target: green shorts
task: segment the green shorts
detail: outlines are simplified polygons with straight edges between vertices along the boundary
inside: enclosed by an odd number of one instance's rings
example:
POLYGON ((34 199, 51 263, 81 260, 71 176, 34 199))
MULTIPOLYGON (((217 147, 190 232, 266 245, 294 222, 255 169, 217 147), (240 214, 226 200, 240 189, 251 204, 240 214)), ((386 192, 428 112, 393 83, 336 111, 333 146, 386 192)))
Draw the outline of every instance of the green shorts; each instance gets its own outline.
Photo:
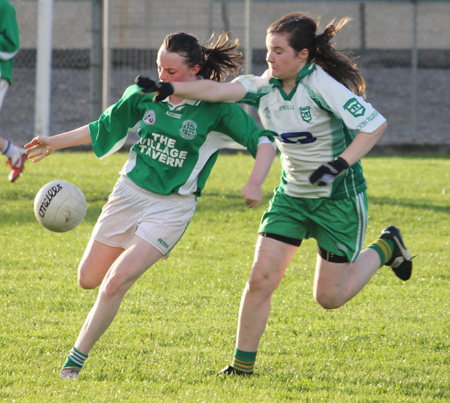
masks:
POLYGON ((287 195, 277 190, 262 218, 258 233, 270 233, 296 239, 304 239, 313 238, 317 240, 319 246, 323 249, 338 256, 344 256, 351 262, 355 261, 362 248, 368 221, 366 192, 362 192, 354 197, 336 200, 325 198, 314 199, 304 198, 295 198, 287 195))

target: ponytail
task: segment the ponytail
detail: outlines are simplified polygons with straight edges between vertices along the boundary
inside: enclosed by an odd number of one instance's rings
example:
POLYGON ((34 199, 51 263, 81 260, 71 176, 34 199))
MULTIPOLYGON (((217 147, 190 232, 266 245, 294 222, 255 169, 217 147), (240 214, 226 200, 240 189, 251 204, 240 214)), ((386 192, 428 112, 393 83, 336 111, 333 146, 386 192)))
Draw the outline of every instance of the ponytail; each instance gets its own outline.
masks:
POLYGON ((242 67, 242 53, 237 51, 240 42, 236 39, 233 44, 229 45, 230 40, 228 36, 229 32, 227 32, 220 35, 216 42, 213 45, 214 33, 209 40, 210 46, 206 44, 202 46, 203 54, 203 62, 199 73, 205 78, 211 79, 217 81, 223 81, 230 74, 236 76, 242 67))
POLYGON ((311 61, 323 68, 326 72, 353 92, 358 95, 365 96, 365 92, 366 86, 365 81, 361 73, 358 69, 353 57, 349 52, 343 51, 337 51, 331 41, 334 37, 350 19, 346 18, 340 20, 335 24, 334 20, 330 22, 322 33, 316 36, 316 49, 315 54, 311 61))

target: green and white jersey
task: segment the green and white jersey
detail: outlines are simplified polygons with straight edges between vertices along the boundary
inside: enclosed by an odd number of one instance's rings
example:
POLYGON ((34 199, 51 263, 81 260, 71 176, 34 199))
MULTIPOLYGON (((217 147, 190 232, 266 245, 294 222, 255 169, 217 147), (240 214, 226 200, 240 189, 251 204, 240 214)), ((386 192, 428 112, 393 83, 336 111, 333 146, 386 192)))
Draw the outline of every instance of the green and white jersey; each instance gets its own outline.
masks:
POLYGON ((13 57, 17 54, 20 45, 18 24, 17 23, 15 10, 8 0, 0 0, 0 78, 7 80, 11 85, 12 79, 13 57))
POLYGON ((280 190, 293 197, 310 198, 319 198, 324 197, 336 199, 351 197, 367 189, 360 162, 350 167, 345 174, 337 178, 333 183, 323 187, 315 187, 310 184, 309 177, 319 166, 339 156, 352 142, 358 131, 371 133, 385 122, 385 118, 362 98, 357 96, 316 65, 309 63, 300 71, 295 87, 289 95, 284 92, 280 81, 274 78, 255 77, 250 75, 238 77, 235 81, 242 83, 247 91, 245 96, 240 102, 252 105, 256 107, 263 126, 273 132, 276 143, 281 153, 283 171, 281 181, 280 190))
POLYGON ((127 161, 122 169, 121 174, 127 175, 137 185, 152 192, 166 195, 176 193, 183 195, 194 194, 199 196, 221 149, 232 139, 247 148, 252 156, 256 155, 259 139, 263 136, 274 138, 269 131, 259 129, 254 120, 238 105, 230 103, 215 103, 187 100, 175 105, 167 100, 153 104, 151 95, 141 94, 139 86, 133 85, 128 87, 119 101, 107 109, 98 120, 89 124, 93 150, 99 158, 103 158, 119 150, 125 142, 131 129, 138 127, 139 141, 132 146, 127 161))

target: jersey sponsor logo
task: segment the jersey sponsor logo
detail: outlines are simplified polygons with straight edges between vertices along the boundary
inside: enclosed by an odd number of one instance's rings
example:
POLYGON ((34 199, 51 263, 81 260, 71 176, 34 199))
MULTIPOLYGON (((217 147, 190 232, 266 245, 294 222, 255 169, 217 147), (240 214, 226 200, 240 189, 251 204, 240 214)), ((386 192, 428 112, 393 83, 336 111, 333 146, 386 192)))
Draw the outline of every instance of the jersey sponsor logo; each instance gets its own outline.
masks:
POLYGON ((362 122, 356 127, 357 131, 359 131, 361 130, 372 122, 380 114, 376 111, 375 111, 370 115, 362 122))
POLYGON ((311 107, 309 106, 305 106, 307 107, 300 107, 299 109, 302 120, 306 122, 311 122, 312 118, 311 111, 311 107))
POLYGON ((149 110, 144 114, 143 121, 146 125, 154 125, 156 121, 156 114, 154 110, 149 110))
POLYGON ((161 163, 169 166, 182 168, 185 160, 186 160, 188 152, 180 150, 176 148, 176 140, 170 138, 166 136, 156 133, 152 133, 150 138, 142 138, 137 145, 138 148, 141 153, 146 156, 161 163))
POLYGON ((294 106, 293 105, 289 103, 290 104, 284 104, 280 106, 279 105, 279 109, 280 111, 287 110, 294 110, 294 106))
POLYGON ((278 138, 280 142, 290 144, 300 143, 301 144, 310 144, 316 142, 317 138, 312 135, 312 133, 308 132, 298 132, 286 133, 278 134, 274 132, 272 132, 274 136, 278 138))
POLYGON ((170 117, 177 118, 175 119, 179 119, 181 118, 181 114, 176 113, 168 111, 166 111, 166 115, 170 117))
POLYGON ((364 115, 366 110, 365 109, 363 105, 355 98, 350 98, 345 104, 343 108, 349 112, 356 118, 364 115))
POLYGON ((184 121, 180 130, 179 131, 180 136, 186 140, 190 140, 194 139, 197 135, 197 127, 198 127, 197 123, 191 120, 187 120, 185 121, 184 121))
POLYGON ((161 238, 157 238, 159 239, 157 241, 162 245, 167 248, 170 246, 161 238))

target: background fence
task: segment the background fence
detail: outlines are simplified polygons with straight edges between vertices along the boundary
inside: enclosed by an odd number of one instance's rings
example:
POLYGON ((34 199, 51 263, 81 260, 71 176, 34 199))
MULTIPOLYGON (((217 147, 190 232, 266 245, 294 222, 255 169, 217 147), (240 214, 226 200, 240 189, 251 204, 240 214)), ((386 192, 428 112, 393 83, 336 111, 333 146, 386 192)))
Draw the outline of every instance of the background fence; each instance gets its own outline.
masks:
MULTIPOLYGON (((240 38, 245 57, 251 56, 251 71, 258 75, 265 70, 265 32, 268 25, 286 13, 301 10, 321 17, 321 29, 333 18, 352 17, 352 21, 336 37, 336 47, 352 50, 359 57, 358 64, 367 81, 367 98, 388 120, 388 130, 379 143, 387 148, 391 145, 407 148, 434 145, 436 150, 448 149, 450 142, 450 44, 450 1, 297 1, 251 0, 250 18, 246 20, 246 2, 241 0, 109 0, 108 37, 110 49, 110 72, 107 84, 109 103, 115 102, 138 73, 157 77, 155 66, 156 53, 165 35, 172 32, 185 31, 197 35, 201 41, 206 41, 212 32, 219 33, 231 30, 234 37, 240 38), (250 49, 245 49, 245 38, 251 38, 250 49)), ((100 0, 55 0, 53 11, 53 45, 52 58, 50 135, 75 128, 97 118, 101 110, 101 63, 99 39, 102 30, 100 8, 106 3, 100 0)), ((21 36, 21 49, 15 59, 14 80, 0 113, 0 136, 22 144, 34 136, 38 2, 34 0, 10 0, 16 10, 21 36)))

